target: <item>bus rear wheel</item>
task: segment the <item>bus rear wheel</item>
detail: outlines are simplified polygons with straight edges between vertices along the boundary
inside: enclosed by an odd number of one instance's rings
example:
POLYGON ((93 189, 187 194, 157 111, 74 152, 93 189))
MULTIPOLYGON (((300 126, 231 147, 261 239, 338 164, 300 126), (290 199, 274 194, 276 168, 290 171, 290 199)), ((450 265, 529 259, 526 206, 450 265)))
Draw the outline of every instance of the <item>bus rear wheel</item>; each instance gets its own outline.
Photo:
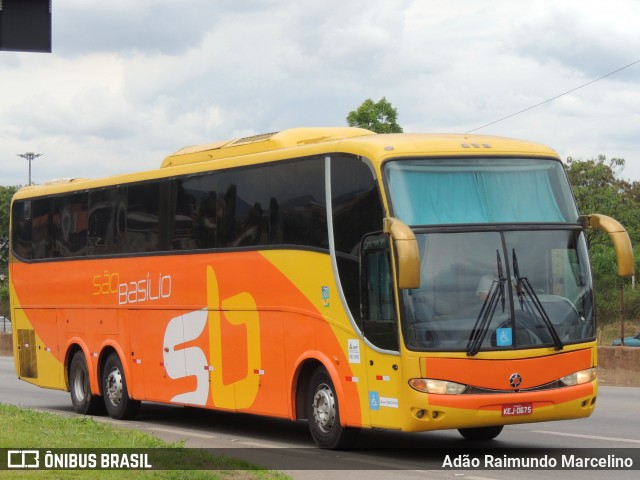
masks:
POLYGON ((492 440, 498 436, 501 432, 503 430, 503 426, 493 426, 489 427, 466 428, 458 429, 459 432, 465 439, 473 441, 485 441, 492 440))
POLYGON ((134 418, 138 411, 140 405, 139 401, 129 398, 127 386, 123 368, 118 355, 114 352, 109 355, 105 362, 103 372, 102 388, 105 406, 110 417, 121 420, 134 418))
POLYGON ((340 420, 340 413, 337 396, 330 376, 324 367, 320 367, 315 370, 310 379, 306 401, 308 422, 311 435, 317 446, 327 449, 334 449, 347 448, 353 445, 360 429, 342 427, 340 420))
POLYGON ((91 393, 88 366, 84 355, 82 351, 78 351, 73 356, 69 368, 68 376, 69 384, 69 389, 73 408, 76 413, 87 415, 94 415, 103 413, 105 408, 103 400, 100 396, 96 396, 91 393))

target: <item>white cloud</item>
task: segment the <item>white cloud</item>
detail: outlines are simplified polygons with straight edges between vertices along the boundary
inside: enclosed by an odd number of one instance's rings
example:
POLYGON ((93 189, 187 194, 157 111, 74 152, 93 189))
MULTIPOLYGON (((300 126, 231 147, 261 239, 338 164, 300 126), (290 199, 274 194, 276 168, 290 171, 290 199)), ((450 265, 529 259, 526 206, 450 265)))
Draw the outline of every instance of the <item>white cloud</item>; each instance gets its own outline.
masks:
POLYGON ((543 64, 551 64, 555 62, 591 78, 596 78, 607 72, 637 59, 638 52, 637 47, 640 42, 640 31, 637 27, 637 21, 640 17, 640 3, 614 0, 606 3, 596 2, 545 2, 539 1, 532 4, 527 14, 514 24, 513 35, 515 42, 515 48, 519 55, 531 57, 543 64))
MULTIPOLYGON (((298 126, 345 124, 346 115, 366 99, 386 97, 398 110, 400 123, 406 131, 467 131, 527 108, 590 81, 639 58, 636 45, 640 44, 640 4, 631 0, 592 1, 554 0, 453 2, 442 0, 372 0, 309 2, 286 0, 184 0, 115 0, 107 3, 94 0, 61 0, 54 3, 53 55, 0 52, 0 154, 3 158, 2 184, 26 183, 26 162, 14 154, 31 150, 46 153, 34 162, 34 181, 63 176, 99 176, 156 167, 166 155, 184 146, 298 126)), ((480 133, 514 136, 549 143, 563 156, 590 157, 602 154, 627 158, 627 176, 640 180, 640 149, 637 143, 640 106, 640 64, 520 115, 481 129, 480 133)))

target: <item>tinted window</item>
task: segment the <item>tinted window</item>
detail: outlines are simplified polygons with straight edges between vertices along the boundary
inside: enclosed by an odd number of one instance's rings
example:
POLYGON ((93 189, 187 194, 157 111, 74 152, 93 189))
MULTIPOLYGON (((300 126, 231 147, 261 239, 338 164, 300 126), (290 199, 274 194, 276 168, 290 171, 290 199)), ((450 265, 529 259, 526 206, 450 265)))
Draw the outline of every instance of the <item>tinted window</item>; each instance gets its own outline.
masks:
POLYGON ((126 231, 126 188, 120 187, 111 189, 89 191, 89 253, 97 255, 118 253, 122 252, 126 231))
POLYGON ((87 192, 83 192, 54 198, 53 230, 54 240, 54 256, 69 257, 86 255, 88 236, 88 205, 87 207, 88 196, 87 192))
POLYGON ((334 234, 338 270, 342 287, 353 317, 358 319, 360 315, 359 265, 360 255, 360 244, 365 234, 382 230, 383 212, 376 182, 372 170, 365 162, 355 157, 335 156, 331 160, 332 202, 334 234))
POLYGON ((249 169, 223 171, 216 174, 216 182, 219 187, 217 203, 218 211, 218 247, 259 246, 268 244, 269 229, 268 225, 270 200, 269 189, 269 167, 262 166, 249 169))
POLYGON ((371 168, 363 161, 354 157, 332 157, 331 169, 333 218, 335 243, 337 251, 349 254, 358 254, 360 243, 366 233, 382 230, 383 212, 376 182, 371 168))
POLYGON ((223 248, 275 245, 300 245, 327 249, 328 245, 324 182, 324 160, 320 158, 311 158, 244 168, 190 176, 176 180, 176 207, 173 215, 172 249, 223 248))
POLYGON ((255 166, 92 190, 25 202, 16 202, 14 209, 14 250, 24 258, 42 258, 183 250, 290 245, 328 249, 328 232, 326 215, 323 158, 307 158, 255 166))
POLYGON ((36 199, 32 201, 32 259, 43 259, 52 257, 52 210, 53 200, 50 198, 45 198, 41 199, 36 199))
POLYGON ((32 252, 31 227, 31 208, 32 202, 28 200, 26 201, 18 201, 13 204, 12 219, 12 247, 15 254, 21 258, 26 259, 31 259, 32 252))
POLYGON ((216 231, 217 227, 216 210, 217 196, 214 174, 203 174, 176 179, 176 205, 172 223, 171 244, 173 249, 179 250, 183 249, 212 248, 216 246, 216 231))
POLYGON ((160 184, 156 182, 128 186, 126 222, 126 240, 124 252, 151 252, 159 250, 161 237, 159 224, 161 200, 160 193, 160 184))
POLYGON ((270 244, 303 245, 328 249, 328 236, 324 179, 324 159, 317 158, 274 165, 270 169, 270 209, 269 214, 270 236, 270 244))
POLYGON ((378 347, 389 350, 398 350, 399 346, 398 342, 397 325, 395 315, 393 289, 389 258, 388 240, 386 235, 373 235, 367 237, 364 243, 364 252, 362 266, 363 280, 363 311, 362 326, 365 337, 378 347))

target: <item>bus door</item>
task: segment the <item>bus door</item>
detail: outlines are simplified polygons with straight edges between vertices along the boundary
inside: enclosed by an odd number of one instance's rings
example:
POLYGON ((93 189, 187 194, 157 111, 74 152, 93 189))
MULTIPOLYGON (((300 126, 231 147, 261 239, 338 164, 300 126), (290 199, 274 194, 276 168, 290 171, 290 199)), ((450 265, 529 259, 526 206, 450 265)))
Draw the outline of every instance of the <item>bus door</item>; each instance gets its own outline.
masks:
POLYGON ((398 325, 393 290, 393 280, 391 275, 389 242, 387 235, 368 235, 363 241, 361 266, 362 330, 367 342, 365 350, 365 357, 367 364, 368 404, 372 427, 392 428, 399 425, 399 399, 402 377, 399 349, 398 325))

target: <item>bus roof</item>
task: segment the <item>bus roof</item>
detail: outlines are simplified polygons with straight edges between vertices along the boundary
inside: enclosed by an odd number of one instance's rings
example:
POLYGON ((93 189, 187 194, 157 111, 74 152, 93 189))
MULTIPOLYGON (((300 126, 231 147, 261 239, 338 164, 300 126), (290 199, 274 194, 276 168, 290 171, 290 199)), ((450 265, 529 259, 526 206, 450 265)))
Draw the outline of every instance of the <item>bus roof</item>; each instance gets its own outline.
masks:
POLYGON ((289 148, 293 148, 316 143, 333 141, 362 136, 375 135, 375 133, 366 129, 346 127, 331 127, 329 128, 295 128, 277 132, 262 134, 225 141, 186 147, 167 157, 162 163, 161 168, 195 163, 217 159, 228 158, 289 148))
POLYGON ((383 160, 395 157, 438 156, 442 157, 515 156, 559 158, 554 150, 542 144, 502 137, 466 134, 377 134, 366 129, 347 127, 329 127, 325 128, 298 128, 207 144, 186 147, 165 158, 160 169, 124 174, 98 179, 63 179, 46 182, 42 185, 24 187, 16 194, 16 198, 24 198, 147 180, 213 169, 267 162, 276 160, 338 152, 368 157, 378 167, 383 160))
POLYGON ((501 137, 465 134, 378 134, 364 129, 348 127, 334 127, 330 128, 298 128, 226 141, 186 147, 167 157, 162 163, 161 168, 171 167, 215 160, 219 160, 272 151, 340 141, 340 151, 350 152, 350 146, 361 155, 370 155, 372 159, 397 155, 470 155, 478 154, 509 155, 557 156, 556 152, 549 147, 537 143, 501 137))

